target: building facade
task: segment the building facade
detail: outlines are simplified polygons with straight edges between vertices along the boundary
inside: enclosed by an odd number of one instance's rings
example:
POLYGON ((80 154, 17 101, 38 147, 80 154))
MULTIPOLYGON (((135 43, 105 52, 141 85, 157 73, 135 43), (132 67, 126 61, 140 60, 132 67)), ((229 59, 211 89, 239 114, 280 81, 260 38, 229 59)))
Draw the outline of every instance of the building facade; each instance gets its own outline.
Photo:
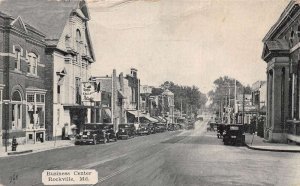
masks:
POLYGON ((288 5, 280 16, 278 20, 271 28, 263 39, 264 47, 262 55, 263 60, 267 63, 267 120, 265 128, 265 138, 270 141, 285 142, 289 138, 293 138, 296 134, 297 123, 300 119, 300 73, 299 69, 300 65, 300 43, 299 45, 300 37, 300 7, 299 1, 292 0, 288 5), (292 135, 288 136, 289 130, 292 135))
POLYGON ((45 54, 44 64, 45 72, 45 88, 48 92, 45 96, 46 111, 45 120, 45 124, 47 139, 58 139, 64 136, 68 136, 72 126, 79 128, 81 124, 91 121, 91 112, 92 108, 96 107, 95 101, 90 99, 91 97, 86 94, 91 94, 90 90, 91 86, 89 82, 90 78, 90 69, 95 60, 88 27, 88 23, 90 17, 87 5, 84 0, 60 1, 47 1, 29 0, 31 1, 16 0, 13 2, 6 0, 1 3, 0 9, 12 15, 18 14, 27 22, 33 25, 39 30, 45 34, 45 40, 46 48, 43 50, 45 54), (32 14, 32 7, 34 7, 34 11, 39 13, 38 15, 32 14))
POLYGON ((45 106, 47 106, 45 99, 47 93, 45 85, 46 59, 45 52, 45 35, 35 28, 23 21, 23 19, 19 16, 13 17, 0 12, 0 131, 0 144, 9 143, 13 137, 17 138, 18 143, 30 143, 43 142, 45 138, 45 106))

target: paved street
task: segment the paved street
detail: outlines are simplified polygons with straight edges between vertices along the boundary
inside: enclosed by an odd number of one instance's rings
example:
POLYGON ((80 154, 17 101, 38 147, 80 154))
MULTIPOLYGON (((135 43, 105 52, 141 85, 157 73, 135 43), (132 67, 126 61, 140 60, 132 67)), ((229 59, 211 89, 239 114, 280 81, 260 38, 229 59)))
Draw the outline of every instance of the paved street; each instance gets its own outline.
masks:
POLYGON ((216 138, 215 133, 211 132, 206 133, 206 122, 197 122, 195 130, 168 132, 135 138, 114 143, 95 145, 77 146, 36 153, 28 155, 0 158, 0 170, 5 170, 0 173, 0 183, 4 185, 42 185, 41 180, 42 171, 48 169, 97 169, 99 176, 99 180, 97 185, 126 185, 130 186, 137 185, 211 185, 295 185, 300 183, 300 154, 294 153, 280 153, 257 151, 250 150, 244 147, 238 147, 224 146, 220 140, 216 138))

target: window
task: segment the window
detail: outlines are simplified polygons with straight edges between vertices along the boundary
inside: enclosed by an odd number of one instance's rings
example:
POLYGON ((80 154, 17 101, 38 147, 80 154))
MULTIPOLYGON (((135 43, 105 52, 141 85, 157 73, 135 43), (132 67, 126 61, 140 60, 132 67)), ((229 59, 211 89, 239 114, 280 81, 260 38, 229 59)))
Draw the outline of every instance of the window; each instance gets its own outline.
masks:
POLYGON ((11 113, 12 129, 21 129, 22 127, 22 99, 21 95, 19 91, 15 91, 12 96, 12 102, 11 113))
POLYGON ((15 49, 15 68, 16 70, 20 70, 21 57, 21 53, 20 49, 15 49))
POLYGON ((57 102, 60 103, 60 90, 61 92, 60 88, 61 88, 59 84, 57 87, 57 102))
POLYGON ((291 31, 290 38, 289 37, 290 43, 290 47, 292 47, 294 43, 293 44, 294 36, 294 31, 291 31))
POLYGON ((34 75, 37 75, 37 69, 38 57, 33 53, 29 53, 28 56, 28 66, 27 70, 28 68, 27 72, 34 75))
POLYGON ((35 101, 34 96, 34 94, 28 94, 27 97, 27 102, 34 102, 35 101))
POLYGON ((81 34, 79 29, 77 29, 76 32, 76 47, 78 54, 80 50, 81 40, 81 34))
POLYGON ((75 78, 75 89, 76 87, 75 92, 76 90, 75 94, 76 98, 76 102, 77 104, 81 104, 81 100, 80 89, 80 78, 76 77, 78 78, 75 78))

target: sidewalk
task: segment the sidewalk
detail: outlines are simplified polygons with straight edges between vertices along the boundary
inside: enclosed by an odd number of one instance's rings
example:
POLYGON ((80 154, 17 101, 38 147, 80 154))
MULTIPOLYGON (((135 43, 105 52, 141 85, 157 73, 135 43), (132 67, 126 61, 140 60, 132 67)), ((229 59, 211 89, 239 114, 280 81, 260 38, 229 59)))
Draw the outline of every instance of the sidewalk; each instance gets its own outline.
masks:
POLYGON ((11 155, 15 155, 33 153, 43 151, 60 148, 72 146, 74 146, 74 141, 72 140, 59 140, 55 141, 46 141, 43 143, 30 144, 18 145, 17 147, 17 151, 11 151, 11 146, 8 146, 7 149, 8 152, 5 152, 5 147, 0 147, 0 157, 3 157, 11 155))
POLYGON ((265 151, 284 152, 299 152, 300 154, 300 146, 295 144, 291 144, 273 143, 269 143, 264 141, 264 139, 254 134, 254 137, 252 134, 246 133, 245 136, 245 142, 246 146, 250 149, 257 150, 265 151))

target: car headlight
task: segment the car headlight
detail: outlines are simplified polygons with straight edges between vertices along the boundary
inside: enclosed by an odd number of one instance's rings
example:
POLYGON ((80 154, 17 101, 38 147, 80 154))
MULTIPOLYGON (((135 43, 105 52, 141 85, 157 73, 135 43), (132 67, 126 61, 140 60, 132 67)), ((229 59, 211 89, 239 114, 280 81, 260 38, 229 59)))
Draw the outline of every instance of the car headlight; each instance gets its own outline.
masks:
POLYGON ((81 133, 80 131, 79 135, 83 135, 82 131, 81 133))
POLYGON ((87 135, 90 135, 90 132, 87 132, 87 135))

